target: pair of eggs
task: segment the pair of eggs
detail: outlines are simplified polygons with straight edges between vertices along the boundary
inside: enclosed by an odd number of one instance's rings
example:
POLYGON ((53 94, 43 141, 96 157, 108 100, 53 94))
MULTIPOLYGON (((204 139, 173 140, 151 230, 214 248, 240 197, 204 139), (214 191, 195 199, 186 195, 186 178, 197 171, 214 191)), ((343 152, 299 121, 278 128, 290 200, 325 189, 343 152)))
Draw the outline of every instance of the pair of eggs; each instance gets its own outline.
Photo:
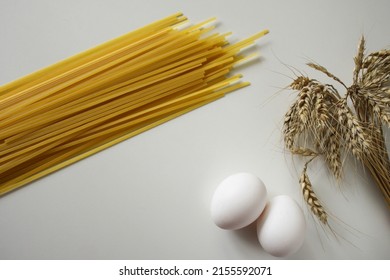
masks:
POLYGON ((228 177, 221 182, 215 191, 211 204, 211 215, 214 222, 219 228, 230 230, 237 230, 256 222, 257 235, 260 243, 264 250, 270 254, 279 257, 284 257, 297 252, 302 245, 304 240, 306 225, 305 219, 302 210, 296 202, 288 196, 284 195, 277 196, 268 201, 266 188, 263 182, 259 178, 252 174, 248 173, 238 173, 228 177))

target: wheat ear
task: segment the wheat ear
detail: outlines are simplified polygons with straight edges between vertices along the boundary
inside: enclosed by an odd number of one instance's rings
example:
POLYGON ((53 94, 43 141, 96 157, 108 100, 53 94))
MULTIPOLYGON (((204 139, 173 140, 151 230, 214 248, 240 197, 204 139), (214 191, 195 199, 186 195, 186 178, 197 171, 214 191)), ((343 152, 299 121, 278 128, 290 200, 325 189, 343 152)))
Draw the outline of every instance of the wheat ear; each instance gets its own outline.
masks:
POLYGON ((328 220, 328 216, 322 205, 318 199, 312 188, 312 185, 310 180, 307 174, 307 169, 308 163, 312 160, 309 160, 305 165, 302 172, 299 182, 301 186, 302 193, 305 201, 314 215, 324 224, 328 223, 327 218, 328 220))

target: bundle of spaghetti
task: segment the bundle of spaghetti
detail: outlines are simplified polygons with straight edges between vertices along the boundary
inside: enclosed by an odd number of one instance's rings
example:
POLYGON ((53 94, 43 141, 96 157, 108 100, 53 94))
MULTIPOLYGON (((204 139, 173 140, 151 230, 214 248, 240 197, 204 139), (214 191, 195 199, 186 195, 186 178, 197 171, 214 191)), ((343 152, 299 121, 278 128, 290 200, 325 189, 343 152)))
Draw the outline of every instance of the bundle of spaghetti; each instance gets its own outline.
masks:
POLYGON ((241 75, 228 76, 235 64, 248 58, 239 54, 242 49, 252 44, 269 31, 265 30, 249 38, 231 45, 226 38, 229 34, 209 33, 214 29, 213 19, 194 25, 188 24, 188 19, 179 13, 153 23, 9 83, 0 87, 0 195, 4 194, 113 145, 215 100, 234 90, 247 86, 250 83, 241 81, 241 75))

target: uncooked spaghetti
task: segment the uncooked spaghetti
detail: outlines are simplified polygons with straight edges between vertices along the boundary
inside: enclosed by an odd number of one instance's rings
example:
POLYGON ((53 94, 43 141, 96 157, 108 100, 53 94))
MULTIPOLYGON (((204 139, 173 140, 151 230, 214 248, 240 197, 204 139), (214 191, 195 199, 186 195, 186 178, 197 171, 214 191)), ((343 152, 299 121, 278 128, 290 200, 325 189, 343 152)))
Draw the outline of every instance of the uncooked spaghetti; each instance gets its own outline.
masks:
POLYGON ((4 194, 48 174, 165 122, 215 100, 234 90, 247 86, 250 83, 240 81, 241 75, 228 76, 234 64, 248 58, 238 54, 240 50, 252 44, 257 39, 268 33, 267 29, 239 43, 229 44, 226 38, 229 34, 209 34, 213 29, 213 19, 194 25, 182 26, 189 20, 179 13, 153 23, 7 84, 0 86, 0 195, 4 194))

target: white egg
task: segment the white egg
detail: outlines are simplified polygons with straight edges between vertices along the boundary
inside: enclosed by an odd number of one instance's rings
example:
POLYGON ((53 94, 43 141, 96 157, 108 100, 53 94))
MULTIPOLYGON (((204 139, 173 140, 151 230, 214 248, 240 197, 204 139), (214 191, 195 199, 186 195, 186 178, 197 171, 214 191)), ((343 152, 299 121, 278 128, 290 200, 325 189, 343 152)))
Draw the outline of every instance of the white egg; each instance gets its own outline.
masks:
POLYGON ((214 222, 217 226, 224 229, 235 230, 247 226, 256 220, 260 215, 266 205, 267 197, 267 192, 264 183, 259 178, 252 174, 248 173, 238 173, 228 177, 221 182, 214 193, 211 204, 211 215, 214 222))
POLYGON ((270 254, 277 257, 285 257, 298 251, 301 247, 304 241, 306 228, 306 224, 302 209, 300 207, 293 199, 285 195, 281 195, 273 198, 266 206, 257 223, 257 231, 258 239, 264 250, 270 254))

